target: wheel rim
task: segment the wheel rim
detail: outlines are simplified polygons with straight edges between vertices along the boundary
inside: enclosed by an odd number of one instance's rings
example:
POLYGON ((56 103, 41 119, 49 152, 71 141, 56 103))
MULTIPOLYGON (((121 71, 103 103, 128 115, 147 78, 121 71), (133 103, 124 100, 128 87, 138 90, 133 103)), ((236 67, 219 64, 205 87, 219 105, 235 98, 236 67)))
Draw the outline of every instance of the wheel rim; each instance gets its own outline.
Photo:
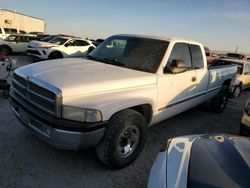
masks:
POLYGON ((239 86, 238 85, 235 89, 234 93, 234 97, 238 97, 239 96, 241 91, 239 86))
POLYGON ((140 137, 140 133, 139 128, 133 125, 131 125, 131 126, 122 131, 118 139, 117 148, 118 153, 120 157, 124 158, 128 157, 131 153, 133 153, 137 146, 139 142, 140 137))

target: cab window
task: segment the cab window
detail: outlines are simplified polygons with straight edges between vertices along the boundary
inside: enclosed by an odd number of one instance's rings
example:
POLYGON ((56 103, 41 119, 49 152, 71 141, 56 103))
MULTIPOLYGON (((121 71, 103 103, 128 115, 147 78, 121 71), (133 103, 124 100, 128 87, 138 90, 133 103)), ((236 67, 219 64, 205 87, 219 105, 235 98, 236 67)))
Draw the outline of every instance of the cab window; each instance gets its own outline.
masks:
POLYGON ((183 60, 185 64, 188 69, 191 69, 192 67, 190 52, 188 44, 184 43, 176 43, 173 48, 169 58, 168 61, 168 66, 172 66, 171 65, 174 59, 175 60, 183 60))

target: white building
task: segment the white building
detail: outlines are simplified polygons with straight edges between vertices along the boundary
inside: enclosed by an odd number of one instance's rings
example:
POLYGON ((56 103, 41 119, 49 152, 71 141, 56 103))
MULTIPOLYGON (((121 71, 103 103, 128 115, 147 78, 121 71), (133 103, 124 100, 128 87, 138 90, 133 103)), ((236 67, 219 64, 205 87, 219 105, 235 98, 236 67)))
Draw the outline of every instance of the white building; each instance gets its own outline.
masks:
POLYGON ((20 13, 13 11, 12 11, 5 9, 0 8, 0 27, 9 28, 14 28, 25 31, 28 33, 31 32, 41 32, 45 33, 46 31, 46 24, 44 19, 38 18, 20 13))

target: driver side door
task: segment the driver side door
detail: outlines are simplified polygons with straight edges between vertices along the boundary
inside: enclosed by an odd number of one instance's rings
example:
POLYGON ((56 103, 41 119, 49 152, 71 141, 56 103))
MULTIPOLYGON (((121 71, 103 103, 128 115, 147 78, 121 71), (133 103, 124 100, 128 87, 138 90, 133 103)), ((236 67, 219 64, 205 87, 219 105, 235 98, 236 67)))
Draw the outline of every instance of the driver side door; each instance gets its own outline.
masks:
POLYGON ((172 50, 165 68, 164 70, 164 74, 158 78, 158 102, 157 106, 160 117, 158 118, 161 120, 165 119, 181 112, 185 110, 190 108, 190 106, 194 105, 192 99, 195 98, 197 83, 197 78, 195 69, 193 69, 191 57, 190 52, 189 45, 185 43, 175 43, 172 50), (165 70, 170 68, 173 60, 181 60, 185 63, 187 70, 184 72, 174 74, 165 70))

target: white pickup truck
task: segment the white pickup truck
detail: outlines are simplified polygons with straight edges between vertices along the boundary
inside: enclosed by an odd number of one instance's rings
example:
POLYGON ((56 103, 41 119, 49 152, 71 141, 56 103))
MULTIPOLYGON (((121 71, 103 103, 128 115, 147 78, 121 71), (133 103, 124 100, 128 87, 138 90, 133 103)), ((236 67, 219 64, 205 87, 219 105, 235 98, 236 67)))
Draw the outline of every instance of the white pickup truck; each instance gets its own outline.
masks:
POLYGON ((113 168, 121 168, 135 160, 141 151, 145 142, 147 133, 147 127, 191 108, 211 99, 211 109, 215 112, 222 112, 227 104, 229 87, 236 74, 236 66, 229 66, 207 67, 205 52, 202 44, 188 40, 132 35, 116 35, 110 37, 101 44, 85 58, 52 60, 29 65, 15 70, 11 92, 11 99, 12 109, 20 121, 40 138, 46 142, 58 148, 71 149, 81 149, 96 146, 97 155, 104 163, 113 168))

